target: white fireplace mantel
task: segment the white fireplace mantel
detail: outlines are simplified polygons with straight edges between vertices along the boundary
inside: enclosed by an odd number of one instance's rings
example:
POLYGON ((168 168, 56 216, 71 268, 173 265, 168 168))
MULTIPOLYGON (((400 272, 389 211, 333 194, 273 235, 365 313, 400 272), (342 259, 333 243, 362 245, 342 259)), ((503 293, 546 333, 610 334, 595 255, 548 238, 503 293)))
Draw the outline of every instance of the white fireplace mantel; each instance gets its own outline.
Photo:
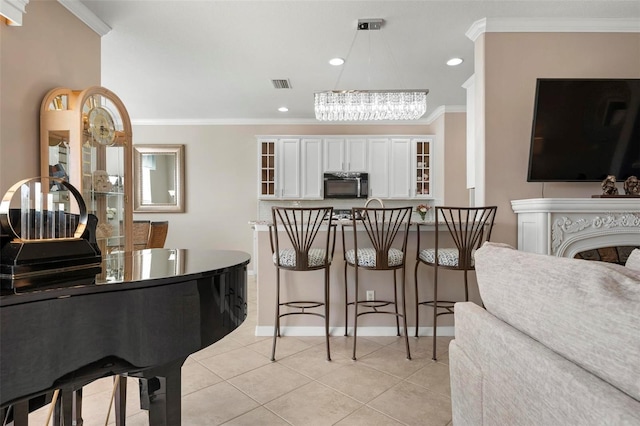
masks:
POLYGON ((565 257, 573 257, 581 251, 603 247, 620 246, 640 246, 640 198, 540 198, 516 200, 511 201, 512 209, 518 216, 518 250, 565 257))

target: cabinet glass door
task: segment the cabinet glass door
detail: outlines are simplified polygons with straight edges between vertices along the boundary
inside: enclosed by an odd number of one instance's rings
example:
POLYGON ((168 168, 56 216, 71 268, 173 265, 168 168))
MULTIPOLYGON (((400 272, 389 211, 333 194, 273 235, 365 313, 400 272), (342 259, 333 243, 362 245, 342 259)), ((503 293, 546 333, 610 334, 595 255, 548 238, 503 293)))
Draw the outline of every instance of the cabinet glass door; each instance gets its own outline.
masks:
POLYGON ((276 162, 276 153, 275 155, 276 144, 275 140, 270 140, 260 142, 260 191, 261 197, 275 197, 276 193, 276 170, 275 166, 276 162))
POLYGON ((428 196, 431 194, 430 181, 430 141, 426 140, 418 140, 415 142, 416 146, 416 159, 415 180, 416 184, 415 193, 417 197, 424 196, 428 196))

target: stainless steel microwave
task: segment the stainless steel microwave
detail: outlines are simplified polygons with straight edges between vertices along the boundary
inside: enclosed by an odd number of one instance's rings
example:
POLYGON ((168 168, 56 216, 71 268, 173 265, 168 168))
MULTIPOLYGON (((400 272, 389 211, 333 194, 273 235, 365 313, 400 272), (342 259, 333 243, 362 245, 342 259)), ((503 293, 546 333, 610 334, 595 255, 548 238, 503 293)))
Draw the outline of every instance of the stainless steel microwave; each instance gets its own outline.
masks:
POLYGON ((368 173, 360 172, 336 172, 332 173, 324 173, 324 199, 347 198, 368 198, 369 184, 368 173))

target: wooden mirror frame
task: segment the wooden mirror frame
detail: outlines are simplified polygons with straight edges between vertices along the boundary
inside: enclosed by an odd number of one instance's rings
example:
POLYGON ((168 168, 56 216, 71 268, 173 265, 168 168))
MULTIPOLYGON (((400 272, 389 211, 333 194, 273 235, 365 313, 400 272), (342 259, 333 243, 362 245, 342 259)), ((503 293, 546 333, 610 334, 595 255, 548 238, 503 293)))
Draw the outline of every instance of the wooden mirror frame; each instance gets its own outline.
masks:
POLYGON ((134 155, 134 212, 144 213, 153 212, 171 212, 175 213, 184 212, 185 208, 184 197, 184 145, 133 145, 134 155), (142 160, 143 154, 159 154, 163 155, 174 154, 176 158, 175 169, 176 174, 175 203, 143 203, 142 188, 143 190, 142 160))

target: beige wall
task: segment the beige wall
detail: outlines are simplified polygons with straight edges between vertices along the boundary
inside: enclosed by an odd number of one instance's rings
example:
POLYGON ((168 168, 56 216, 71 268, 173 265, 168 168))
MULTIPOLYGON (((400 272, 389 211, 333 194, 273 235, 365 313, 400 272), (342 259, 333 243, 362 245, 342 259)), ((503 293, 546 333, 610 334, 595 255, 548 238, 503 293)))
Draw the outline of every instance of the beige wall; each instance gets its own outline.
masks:
POLYGON ((484 76, 476 72, 476 85, 481 85, 484 92, 486 176, 486 205, 499 205, 494 240, 517 245, 517 219, 511 208, 510 200, 542 197, 544 192, 544 197, 587 197, 602 192, 598 183, 526 183, 536 78, 640 78, 640 34, 634 33, 605 34, 601 33, 488 33, 480 37, 475 46, 484 44, 484 61, 476 64, 476 70, 484 71, 484 76))
POLYGON ((61 86, 82 89, 89 86, 100 84, 100 37, 57 2, 32 1, 27 5, 22 27, 12 27, 0 22, 0 49, 2 53, 0 60, 0 190, 2 194, 14 183, 22 179, 39 175, 39 109, 43 98, 50 89, 61 86))

